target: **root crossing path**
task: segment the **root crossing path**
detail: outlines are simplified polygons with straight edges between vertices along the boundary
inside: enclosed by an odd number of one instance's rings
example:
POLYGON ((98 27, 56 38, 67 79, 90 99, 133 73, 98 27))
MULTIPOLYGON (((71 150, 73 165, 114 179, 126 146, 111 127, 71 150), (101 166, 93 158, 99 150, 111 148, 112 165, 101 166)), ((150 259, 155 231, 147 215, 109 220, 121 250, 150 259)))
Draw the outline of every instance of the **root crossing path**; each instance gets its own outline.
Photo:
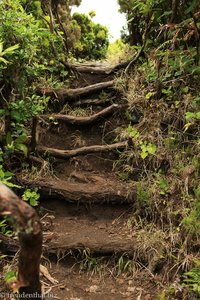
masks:
MULTIPOLYGON (((41 203, 40 212, 44 230, 44 257, 49 258, 48 270, 56 280, 56 284, 47 279, 45 288, 49 286, 58 299, 99 299, 103 300, 138 299, 154 299, 158 288, 153 271, 157 262, 152 260, 150 264, 149 254, 142 248, 142 244, 135 236, 133 214, 136 192, 134 183, 128 183, 121 180, 117 170, 121 155, 130 147, 128 139, 120 140, 120 133, 129 123, 126 112, 128 108, 126 98, 116 89, 114 74, 102 66, 88 65, 70 66, 76 77, 70 88, 54 89, 47 88, 37 91, 51 97, 48 112, 38 118, 33 125, 32 145, 35 154, 30 156, 30 161, 35 171, 20 174, 18 180, 26 186, 38 188, 41 194, 41 203)), ((13 250, 17 247, 15 243, 13 250)))

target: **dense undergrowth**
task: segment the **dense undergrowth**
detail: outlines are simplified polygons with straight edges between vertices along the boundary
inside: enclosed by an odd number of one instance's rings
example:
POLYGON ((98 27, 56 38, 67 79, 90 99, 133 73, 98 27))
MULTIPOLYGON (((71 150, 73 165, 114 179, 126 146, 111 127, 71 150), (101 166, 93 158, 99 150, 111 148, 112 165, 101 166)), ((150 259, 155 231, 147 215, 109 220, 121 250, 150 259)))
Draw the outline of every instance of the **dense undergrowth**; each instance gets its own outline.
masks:
MULTIPOLYGON (((128 128, 122 128, 118 138, 131 137, 132 147, 123 152, 114 167, 122 180, 137 182, 137 200, 135 204, 135 213, 131 225, 138 227, 138 233, 143 243, 147 243, 146 248, 155 248, 155 244, 160 245, 155 254, 155 260, 162 270, 163 264, 168 269, 165 275, 168 281, 198 265, 199 259, 199 216, 200 186, 199 182, 200 174, 199 140, 200 134, 199 119, 198 114, 200 105, 199 75, 191 75, 191 69, 188 69, 188 74, 184 71, 182 76, 174 77, 174 73, 180 71, 182 64, 175 64, 173 68, 163 63, 163 74, 159 77, 161 88, 159 97, 157 97, 157 83, 155 83, 155 77, 151 77, 154 69, 154 62, 149 56, 147 61, 134 68, 128 81, 128 89, 124 92, 129 104, 128 117, 130 121, 128 128), (172 72, 166 79, 166 74, 170 68, 172 72)), ((186 274, 191 278, 186 280, 196 291, 199 283, 194 281, 200 270, 196 267, 193 272, 186 274)), ((183 289, 180 284, 177 288, 183 289)), ((193 68, 197 68, 194 62, 193 68)), ((169 55, 176 55, 176 52, 169 55)), ((122 83, 121 88, 125 88, 122 83)))
MULTIPOLYGON (((122 11, 126 12, 129 20, 129 36, 124 36, 133 46, 118 41, 110 47, 108 53, 108 60, 117 64, 115 52, 119 52, 118 61, 125 60, 142 49, 140 57, 127 75, 122 72, 116 76, 116 86, 130 105, 125 115, 130 123, 128 127, 121 128, 117 139, 130 138, 132 145, 122 153, 113 167, 121 179, 136 183, 137 189, 137 197, 134 207, 134 213, 128 221, 128 225, 137 229, 137 236, 144 245, 144 253, 154 249, 155 263, 150 272, 163 272, 163 282, 173 282, 175 283, 160 295, 160 299, 186 299, 190 296, 197 300, 200 294, 200 232, 200 84, 200 15, 198 1, 175 1, 177 7, 171 7, 168 1, 120 1, 122 11), (131 32, 139 33, 133 37, 130 41, 131 32)), ((63 29, 55 12, 56 8, 52 7, 54 26, 52 31, 52 17, 41 6, 39 1, 32 1, 32 7, 24 1, 1 1, 0 6, 0 143, 0 180, 13 188, 19 188, 13 179, 15 171, 26 166, 23 161, 29 154, 31 147, 31 123, 35 116, 42 113, 47 107, 49 98, 37 95, 37 86, 58 86, 68 85, 70 80, 69 72, 63 63, 71 55, 68 46, 73 45, 74 38, 67 44, 66 34, 70 34, 70 29, 63 29)), ((37 191, 26 190, 23 197, 34 205, 38 199, 37 191)), ((85 46, 76 43, 76 55, 83 59, 83 53, 79 53, 85 46)), ((0 225, 1 232, 6 233, 4 220, 0 225)), ((99 35, 100 40, 107 30, 99 35)), ((71 31, 76 31, 77 25, 71 31)))

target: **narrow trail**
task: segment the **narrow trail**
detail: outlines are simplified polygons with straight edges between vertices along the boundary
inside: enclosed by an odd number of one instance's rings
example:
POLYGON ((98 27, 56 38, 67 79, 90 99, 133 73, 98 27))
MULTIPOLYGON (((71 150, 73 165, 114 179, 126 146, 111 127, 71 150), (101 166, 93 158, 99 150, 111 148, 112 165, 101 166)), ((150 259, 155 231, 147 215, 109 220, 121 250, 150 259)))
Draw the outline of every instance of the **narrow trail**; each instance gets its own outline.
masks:
POLYGON ((57 280, 51 290, 58 299, 85 299, 100 300, 140 299, 145 300, 154 299, 158 289, 155 276, 148 270, 153 269, 155 263, 152 258, 152 265, 147 265, 150 253, 146 253, 148 260, 144 256, 145 251, 134 235, 134 227, 128 226, 136 194, 134 184, 126 183, 120 180, 113 168, 119 158, 119 154, 128 147, 128 141, 118 141, 119 128, 126 128, 129 122, 126 117, 125 112, 127 105, 126 100, 116 89, 114 83, 114 76, 101 66, 89 65, 72 67, 76 72, 75 80, 72 84, 72 88, 56 90, 50 89, 41 89, 40 93, 51 96, 50 108, 52 113, 40 116, 36 129, 36 150, 39 157, 30 157, 32 164, 38 166, 41 171, 36 174, 24 173, 19 175, 19 181, 25 185, 39 188, 42 198, 40 211, 44 228, 44 257, 49 257, 51 264, 47 263, 48 269, 52 276, 57 280), (133 259, 133 265, 143 265, 144 269, 128 275, 119 272, 133 259), (100 257, 104 257, 108 268, 103 269, 98 263, 100 257), (82 273, 76 261, 78 256, 82 262, 82 273), (112 260, 118 268, 118 272, 112 266, 112 260))

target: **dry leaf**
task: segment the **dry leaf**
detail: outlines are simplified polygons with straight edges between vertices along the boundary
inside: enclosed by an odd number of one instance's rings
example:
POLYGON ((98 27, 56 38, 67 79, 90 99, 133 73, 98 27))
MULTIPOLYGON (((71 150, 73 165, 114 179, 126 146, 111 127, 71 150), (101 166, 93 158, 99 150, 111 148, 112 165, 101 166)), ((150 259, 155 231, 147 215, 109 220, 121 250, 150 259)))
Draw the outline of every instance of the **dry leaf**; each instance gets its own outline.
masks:
POLYGON ((59 282, 57 280, 52 277, 49 273, 48 269, 44 266, 42 265, 40 265, 40 273, 48 280, 53 284, 57 284, 59 282))

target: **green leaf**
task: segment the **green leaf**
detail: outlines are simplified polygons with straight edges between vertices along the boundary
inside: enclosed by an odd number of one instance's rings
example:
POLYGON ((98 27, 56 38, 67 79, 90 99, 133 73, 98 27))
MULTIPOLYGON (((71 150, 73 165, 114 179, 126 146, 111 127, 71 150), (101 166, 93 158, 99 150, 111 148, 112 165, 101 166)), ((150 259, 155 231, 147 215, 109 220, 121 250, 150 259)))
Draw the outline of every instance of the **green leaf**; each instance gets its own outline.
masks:
POLYGON ((199 75, 200 73, 200 66, 193 68, 191 73, 194 75, 199 75))
POLYGON ((22 144, 18 143, 20 144, 15 144, 15 148, 18 150, 22 151, 26 157, 28 154, 28 147, 24 144, 22 144))
POLYGON ((5 59, 2 57, 0 57, 0 62, 2 62, 6 64, 10 63, 5 59))
POLYGON ((142 151, 140 155, 142 159, 144 159, 148 156, 148 152, 144 151, 142 151))
POLYGON ((168 186, 168 182, 166 180, 162 179, 161 181, 160 179, 159 185, 161 189, 166 189, 168 186))
POLYGON ((38 206, 39 203, 36 199, 32 198, 34 199, 30 199, 30 205, 34 207, 34 206, 38 206))
POLYGON ((6 185, 11 188, 21 188, 21 186, 11 183, 13 182, 9 182, 6 180, 1 181, 6 185))
POLYGON ((10 271, 6 273, 5 278, 6 283, 9 283, 16 280, 16 273, 12 271, 10 271))
POLYGON ((27 140, 27 135, 24 133, 22 134, 16 138, 15 143, 18 144, 22 144, 26 142, 27 140))
POLYGON ((157 149, 156 145, 149 143, 147 146, 147 150, 150 154, 154 155, 155 154, 157 149))
POLYGON ((138 138, 140 135, 137 129, 133 127, 129 124, 128 128, 129 134, 131 138, 138 138))
POLYGON ((1 182, 3 178, 4 180, 5 173, 2 168, 2 166, 0 166, 1 167, 0 170, 0 176, 1 182))
POLYGON ((5 114, 5 110, 4 109, 0 109, 0 117, 3 117, 5 114))
POLYGON ((147 93, 145 97, 147 100, 151 99, 154 94, 155 93, 150 92, 148 93, 147 93))
POLYGON ((9 47, 2 52, 1 53, 0 55, 12 54, 15 50, 19 48, 19 46, 17 43, 16 45, 9 47))
POLYGON ((0 56, 3 50, 3 42, 0 42, 0 56))

